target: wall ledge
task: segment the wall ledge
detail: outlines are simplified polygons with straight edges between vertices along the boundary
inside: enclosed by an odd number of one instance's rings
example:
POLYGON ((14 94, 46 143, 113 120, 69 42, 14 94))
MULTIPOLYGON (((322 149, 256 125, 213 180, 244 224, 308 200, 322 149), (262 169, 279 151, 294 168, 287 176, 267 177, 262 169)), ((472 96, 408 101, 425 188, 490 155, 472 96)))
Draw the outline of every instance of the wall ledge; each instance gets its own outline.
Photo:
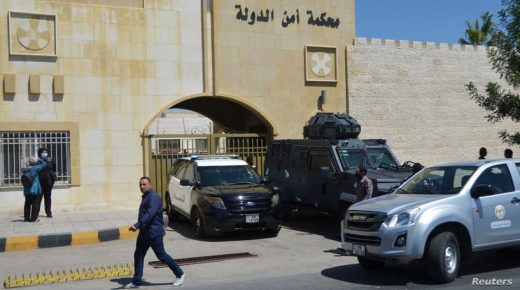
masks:
POLYGON ((427 42, 416 41, 408 40, 394 40, 390 39, 370 38, 357 37, 354 41, 354 46, 362 46, 385 47, 391 48, 410 49, 440 50, 447 51, 474 52, 486 52, 492 47, 485 46, 454 44, 443 43, 427 42))

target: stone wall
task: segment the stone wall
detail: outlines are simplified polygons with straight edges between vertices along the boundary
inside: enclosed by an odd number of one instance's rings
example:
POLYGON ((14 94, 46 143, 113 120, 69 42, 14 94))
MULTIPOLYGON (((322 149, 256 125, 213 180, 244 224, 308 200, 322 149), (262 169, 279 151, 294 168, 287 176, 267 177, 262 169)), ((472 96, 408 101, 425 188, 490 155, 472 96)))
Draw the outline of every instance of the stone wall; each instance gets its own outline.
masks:
MULTIPOLYGON (((168 104, 178 98, 201 93, 203 88, 201 13, 201 1, 189 0, 146 0, 126 2, 120 1, 107 2, 99 1, 75 1, 9 0, 0 2, 0 76, 13 73, 16 78, 16 92, 0 98, 0 129, 19 130, 32 123, 35 131, 44 123, 51 127, 61 121, 79 126, 79 132, 71 138, 79 138, 78 156, 71 156, 76 165, 81 164, 73 174, 79 177, 79 183, 72 186, 59 186, 53 194, 54 206, 58 211, 136 206, 139 202, 138 178, 143 175, 143 149, 140 135, 148 122, 168 104), (30 55, 14 56, 9 54, 7 20, 8 11, 19 11, 31 14, 43 13, 56 15, 56 38, 57 56, 44 57, 30 55), (40 93, 36 95, 28 93, 28 75, 40 75, 40 93), (64 75, 64 95, 53 95, 52 81, 55 75, 64 75)), ((0 213, 22 213, 23 199, 20 188, 0 188, 0 213)))
POLYGON ((471 100, 464 86, 471 80, 481 88, 489 81, 499 81, 498 75, 492 71, 486 52, 486 47, 438 43, 357 38, 354 45, 348 48, 348 75, 350 112, 362 125, 361 138, 386 138, 401 162, 411 160, 427 164, 451 161, 477 159, 480 146, 488 147, 488 158, 503 158, 503 150, 508 147, 498 139, 498 131, 505 129, 513 130, 519 126, 510 122, 491 124, 485 118, 486 112, 471 100))

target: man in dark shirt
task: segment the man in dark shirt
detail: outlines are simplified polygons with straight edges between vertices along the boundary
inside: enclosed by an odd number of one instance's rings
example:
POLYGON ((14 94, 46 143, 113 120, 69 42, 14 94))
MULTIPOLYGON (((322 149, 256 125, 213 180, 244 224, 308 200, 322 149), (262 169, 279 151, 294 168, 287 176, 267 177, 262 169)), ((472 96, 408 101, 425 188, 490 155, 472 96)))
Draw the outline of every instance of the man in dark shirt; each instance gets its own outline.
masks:
MULTIPOLYGON (((44 148, 40 148, 37 153, 39 158, 45 161, 47 165, 45 168, 40 171, 39 176, 42 194, 40 197, 44 199, 44 205, 46 214, 49 219, 53 217, 52 213, 51 204, 52 203, 51 196, 54 184, 57 179, 56 170, 56 162, 49 157, 48 149, 44 148)), ((40 204, 41 206, 41 199, 40 204)))
POLYGON ((176 281, 173 283, 173 287, 182 285, 185 278, 185 274, 175 261, 166 252, 164 248, 163 237, 165 235, 163 218, 162 201, 158 194, 151 188, 149 177, 142 177, 139 182, 140 189, 143 194, 139 210, 139 214, 137 223, 130 227, 128 231, 134 231, 139 230, 136 245, 136 249, 134 255, 134 274, 132 282, 124 287, 127 288, 136 288, 142 285, 143 268, 144 260, 147 250, 151 247, 159 260, 167 265, 172 270, 176 277, 176 281))

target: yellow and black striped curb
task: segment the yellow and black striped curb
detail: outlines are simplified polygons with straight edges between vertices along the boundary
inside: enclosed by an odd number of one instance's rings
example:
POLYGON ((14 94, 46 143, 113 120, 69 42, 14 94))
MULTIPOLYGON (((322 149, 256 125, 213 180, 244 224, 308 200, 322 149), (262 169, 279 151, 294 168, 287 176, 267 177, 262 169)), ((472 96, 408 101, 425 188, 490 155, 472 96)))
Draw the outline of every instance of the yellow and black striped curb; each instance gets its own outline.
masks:
POLYGON ((30 274, 27 275, 23 274, 19 277, 16 276, 12 277, 11 276, 4 280, 4 289, 31 286, 51 284, 85 280, 100 279, 117 277, 130 276, 134 274, 134 266, 127 264, 125 265, 117 265, 105 267, 99 267, 84 269, 79 269, 67 271, 30 274))
POLYGON ((65 246, 71 246, 96 243, 136 237, 138 232, 132 232, 128 231, 128 227, 119 227, 121 228, 108 229, 96 231, 79 232, 75 233, 53 234, 35 236, 24 236, 0 238, 0 252, 6 252, 19 251, 43 248, 47 248, 65 246))

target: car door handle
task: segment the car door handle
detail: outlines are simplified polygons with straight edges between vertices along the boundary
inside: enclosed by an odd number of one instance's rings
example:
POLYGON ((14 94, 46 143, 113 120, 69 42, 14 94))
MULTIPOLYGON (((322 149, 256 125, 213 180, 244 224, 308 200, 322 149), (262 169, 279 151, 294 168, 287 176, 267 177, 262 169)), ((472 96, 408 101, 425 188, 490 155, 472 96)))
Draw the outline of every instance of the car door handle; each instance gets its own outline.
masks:
POLYGON ((511 201, 512 204, 516 204, 520 203, 520 199, 519 199, 515 197, 515 199, 514 197, 511 201))

